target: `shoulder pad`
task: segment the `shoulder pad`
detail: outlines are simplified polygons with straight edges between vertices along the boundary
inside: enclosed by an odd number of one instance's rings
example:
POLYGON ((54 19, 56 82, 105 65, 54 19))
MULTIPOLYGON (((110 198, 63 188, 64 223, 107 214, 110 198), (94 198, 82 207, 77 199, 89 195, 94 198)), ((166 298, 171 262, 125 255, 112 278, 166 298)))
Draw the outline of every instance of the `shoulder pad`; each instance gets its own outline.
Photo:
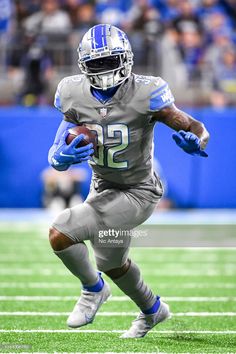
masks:
POLYGON ((84 75, 75 75, 67 77, 66 77, 62 79, 59 83, 55 94, 54 105, 57 109, 63 113, 64 113, 70 108, 70 104, 71 98, 75 88, 82 83, 84 79, 84 75))

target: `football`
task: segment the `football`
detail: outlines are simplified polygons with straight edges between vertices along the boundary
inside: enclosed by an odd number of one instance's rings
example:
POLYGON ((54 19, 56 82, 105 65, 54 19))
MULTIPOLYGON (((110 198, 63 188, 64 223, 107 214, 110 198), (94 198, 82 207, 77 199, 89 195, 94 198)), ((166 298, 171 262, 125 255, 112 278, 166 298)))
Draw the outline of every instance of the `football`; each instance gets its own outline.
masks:
POLYGON ((69 145, 78 135, 82 134, 85 136, 83 140, 76 146, 77 148, 80 147, 84 146, 90 143, 92 143, 95 151, 96 151, 97 143, 97 141, 96 134, 92 131, 86 127, 82 125, 78 126, 76 126, 72 128, 69 129, 69 133, 66 138, 66 143, 69 145))

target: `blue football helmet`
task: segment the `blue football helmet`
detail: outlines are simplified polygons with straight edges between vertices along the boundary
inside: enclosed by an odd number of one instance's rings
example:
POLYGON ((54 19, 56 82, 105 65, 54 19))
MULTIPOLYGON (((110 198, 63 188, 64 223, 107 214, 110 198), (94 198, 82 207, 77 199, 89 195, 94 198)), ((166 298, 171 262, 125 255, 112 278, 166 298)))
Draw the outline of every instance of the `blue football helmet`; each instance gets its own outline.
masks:
POLYGON ((77 50, 79 57, 78 64, 81 72, 87 76, 92 86, 97 89, 107 90, 109 88, 117 86, 126 80, 131 74, 133 62, 133 54, 130 43, 125 33, 116 27, 108 24, 100 24, 91 28, 83 37, 77 50))

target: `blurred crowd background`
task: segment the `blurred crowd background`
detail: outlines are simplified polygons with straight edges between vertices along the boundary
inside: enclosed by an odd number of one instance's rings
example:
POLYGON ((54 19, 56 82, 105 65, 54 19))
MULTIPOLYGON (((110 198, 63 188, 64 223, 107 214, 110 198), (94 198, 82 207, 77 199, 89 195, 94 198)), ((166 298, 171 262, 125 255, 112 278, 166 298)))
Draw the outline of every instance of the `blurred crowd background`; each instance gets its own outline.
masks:
POLYGON ((168 81, 174 93, 178 103, 194 106, 205 105, 211 105, 215 107, 223 107, 236 104, 236 0, 98 0, 94 1, 76 0, 0 0, 0 68, 1 72, 0 83, 2 88, 0 100, 0 104, 21 104, 26 106, 51 104, 56 85, 62 77, 80 72, 77 66, 77 56, 76 49, 83 34, 92 26, 98 23, 110 23, 119 27, 127 32, 132 45, 135 56, 135 63, 134 72, 161 76, 168 81))
POLYGON ((59 173, 48 167, 47 154, 63 116, 53 106, 54 94, 58 83, 63 77, 79 73, 76 50, 83 35, 90 27, 98 23, 109 23, 117 26, 127 32, 134 51, 134 72, 163 77, 169 84, 174 94, 178 106, 206 124, 211 134, 210 142, 207 148, 209 159, 195 158, 184 153, 176 147, 171 138, 171 130, 160 123, 155 130, 154 142, 155 146, 156 167, 165 185, 165 196, 162 200, 162 208, 180 207, 185 208, 236 208, 236 191, 235 187, 236 171, 235 135, 236 119, 236 0, 96 0, 92 1, 76 0, 0 0, 0 159, 2 163, 0 178, 0 208, 33 208, 37 207, 64 208, 85 199, 89 189, 91 170, 87 164, 79 165, 63 174, 59 173))

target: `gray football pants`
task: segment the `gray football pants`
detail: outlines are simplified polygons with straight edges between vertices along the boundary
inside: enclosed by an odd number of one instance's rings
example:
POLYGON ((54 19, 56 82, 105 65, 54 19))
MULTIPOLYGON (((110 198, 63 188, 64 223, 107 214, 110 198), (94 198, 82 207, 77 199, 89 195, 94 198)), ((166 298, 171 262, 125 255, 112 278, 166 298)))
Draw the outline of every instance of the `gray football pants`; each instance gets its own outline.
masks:
POLYGON ((125 231, 125 236, 120 238, 115 237, 114 232, 120 232, 125 230, 129 230, 143 223, 152 213, 156 205, 162 194, 162 188, 159 180, 149 188, 145 189, 145 185, 137 186, 137 188, 119 189, 108 183, 105 187, 99 188, 96 180, 92 180, 90 192, 85 202, 69 209, 65 209, 55 220, 52 226, 62 233, 66 235, 76 243, 81 242, 86 240, 90 240, 94 251, 97 267, 101 271, 107 271, 112 269, 121 267, 126 261, 128 256, 130 241, 130 237, 125 231), (120 244, 114 243, 119 239, 120 244), (106 243, 100 243, 103 239, 106 243))

